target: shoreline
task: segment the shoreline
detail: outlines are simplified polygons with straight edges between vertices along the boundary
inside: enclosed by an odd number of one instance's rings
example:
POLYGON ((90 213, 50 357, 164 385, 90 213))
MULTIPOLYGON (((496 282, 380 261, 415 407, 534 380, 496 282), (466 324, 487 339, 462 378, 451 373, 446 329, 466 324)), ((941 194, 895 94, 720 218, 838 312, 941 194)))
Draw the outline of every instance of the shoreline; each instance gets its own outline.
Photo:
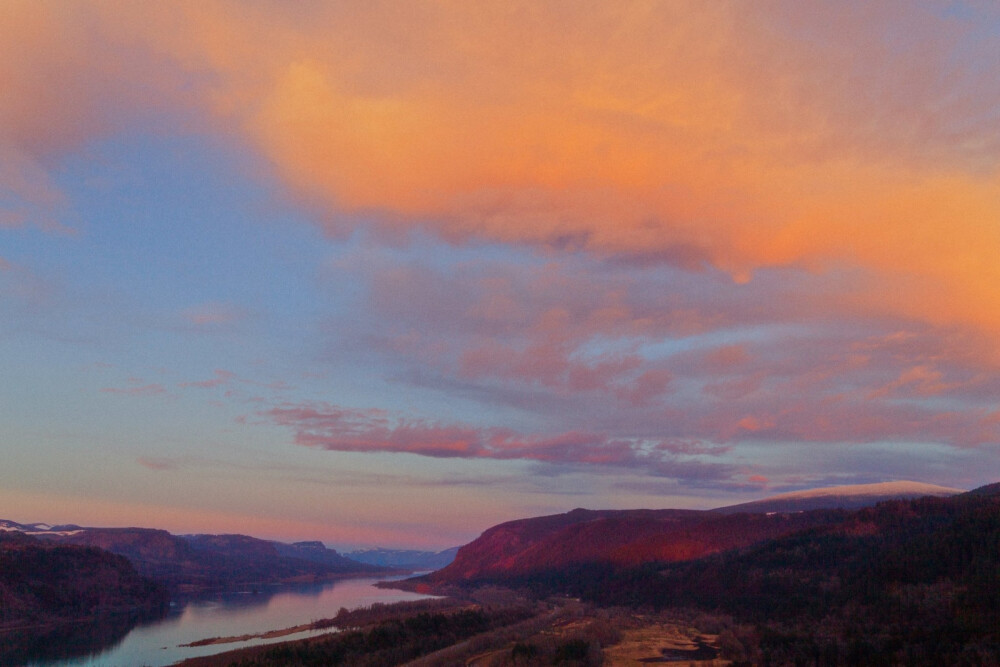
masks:
POLYGON ((272 630, 259 633, 246 634, 237 636, 217 637, 203 639, 184 644, 177 645, 183 648, 209 646, 248 641, 255 639, 271 639, 313 630, 331 629, 331 631, 340 631, 332 625, 323 625, 315 623, 308 623, 281 629, 272 630))
MULTIPOLYGON (((378 603, 350 610, 343 610, 335 617, 315 620, 311 622, 274 630, 230 636, 204 638, 185 644, 179 644, 177 648, 193 648, 243 642, 259 639, 272 639, 310 631, 322 631, 327 630, 331 633, 337 633, 378 622, 388 617, 406 617, 417 613, 440 609, 453 609, 465 607, 468 603, 453 598, 443 597, 435 597, 418 600, 398 602, 384 604, 378 603)), ((293 641, 307 640, 313 637, 304 637, 293 641)), ((239 648, 232 650, 243 650, 239 648)))
MULTIPOLYGON (((341 610, 337 617, 320 619, 289 627, 248 634, 204 638, 189 643, 179 644, 177 648, 191 648, 243 642, 259 639, 273 639, 303 632, 328 630, 332 632, 340 632, 359 624, 358 619, 373 615, 378 616, 384 612, 372 608, 379 604, 374 602, 372 606, 348 610, 341 610), (338 618, 344 617, 346 613, 346 618, 341 619, 341 623, 337 623, 338 618)), ((445 606, 451 606, 459 602, 445 595, 439 595, 415 601, 412 603, 422 603, 434 600, 445 606)), ((388 582, 383 580, 372 585, 377 587, 388 582)), ((411 603, 394 602, 386 606, 392 606, 411 603)), ((392 588, 387 586, 383 588, 392 588)))

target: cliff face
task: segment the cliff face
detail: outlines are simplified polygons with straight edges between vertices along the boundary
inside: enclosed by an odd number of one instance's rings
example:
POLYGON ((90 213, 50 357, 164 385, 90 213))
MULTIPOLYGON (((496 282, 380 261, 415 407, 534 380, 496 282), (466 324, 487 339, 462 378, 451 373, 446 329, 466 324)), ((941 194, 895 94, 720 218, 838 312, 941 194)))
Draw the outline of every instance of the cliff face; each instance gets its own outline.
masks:
POLYGON ((108 613, 148 611, 164 608, 169 601, 165 588, 139 575, 126 558, 97 548, 47 543, 24 535, 5 535, 0 538, 0 626, 11 627, 65 620, 75 620, 108 613))

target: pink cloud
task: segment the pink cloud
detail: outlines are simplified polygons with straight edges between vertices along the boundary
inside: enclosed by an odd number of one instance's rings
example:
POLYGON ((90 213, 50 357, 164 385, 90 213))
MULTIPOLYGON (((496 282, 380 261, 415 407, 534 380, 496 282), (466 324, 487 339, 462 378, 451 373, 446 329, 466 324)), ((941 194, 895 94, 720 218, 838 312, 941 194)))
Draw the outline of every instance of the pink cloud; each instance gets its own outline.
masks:
POLYGON ((734 401, 746 398, 762 386, 764 379, 763 372, 747 376, 739 376, 735 378, 718 382, 709 382, 703 386, 703 391, 716 399, 734 401))
POLYGON ((145 384, 147 385, 120 388, 110 387, 101 388, 101 392, 131 396, 152 396, 166 393, 166 388, 162 385, 157 383, 145 384))
POLYGON ((136 459, 136 463, 151 470, 158 471, 165 471, 178 469, 179 465, 177 461, 170 459, 162 458, 140 457, 136 459))
POLYGON ((461 377, 470 378, 490 377, 512 379, 568 392, 615 391, 621 395, 639 398, 665 391, 669 374, 646 373, 642 374, 642 387, 636 386, 633 394, 628 388, 617 386, 621 378, 634 375, 642 365, 641 358, 633 354, 610 354, 591 360, 576 357, 576 345, 549 341, 513 347, 482 339, 476 348, 464 350, 459 361, 461 377))
POLYGON ((941 395, 961 385, 957 383, 948 383, 941 380, 944 376, 943 372, 934 369, 927 365, 921 364, 903 371, 896 379, 873 391, 869 394, 870 398, 882 398, 898 394, 928 397, 941 395))
POLYGON ((245 310, 233 304, 216 302, 209 302, 185 310, 181 314, 186 321, 198 327, 208 328, 229 325, 246 318, 247 314, 245 310))
POLYGON ((455 424, 443 424, 416 419, 398 419, 381 410, 358 410, 323 404, 280 406, 258 413, 279 425, 293 428, 296 444, 335 451, 407 453, 439 458, 464 458, 531 461, 565 465, 572 464, 640 468, 652 474, 668 476, 683 472, 700 477, 721 477, 729 467, 719 463, 710 464, 692 459, 679 459, 677 455, 696 456, 725 454, 726 448, 690 446, 683 447, 675 443, 611 437, 603 434, 580 431, 569 431, 550 436, 529 436, 504 428, 484 428, 455 424))
POLYGON ((723 347, 715 348, 704 355, 704 359, 707 369, 717 373, 723 373, 743 365, 750 361, 750 357, 744 345, 728 345, 723 347))
POLYGON ((773 428, 775 424, 773 420, 769 418, 760 418, 752 415, 748 415, 740 419, 736 425, 740 430, 754 432, 761 431, 773 428))
POLYGON ((233 372, 221 369, 215 369, 213 378, 207 380, 187 382, 182 383, 178 386, 185 387, 210 388, 218 387, 227 384, 237 377, 233 372))
POLYGON ((949 411, 909 404, 880 403, 860 397, 800 397, 793 399, 780 395, 774 395, 750 404, 762 411, 769 410, 765 418, 754 415, 735 417, 730 409, 717 405, 701 411, 696 421, 683 425, 699 433, 714 433, 714 438, 721 442, 736 443, 749 440, 779 442, 871 443, 880 441, 901 442, 938 442, 960 447, 972 447, 990 443, 1000 443, 1000 426, 989 421, 986 410, 976 408, 949 411))
POLYGON ((458 267, 451 273, 396 266, 380 270, 372 276, 370 301, 375 310, 364 335, 375 332, 388 353, 429 366, 469 382, 498 382, 512 386, 535 387, 561 394, 602 393, 636 405, 654 402, 673 390, 673 369, 640 353, 641 344, 706 330, 727 322, 727 309, 700 304, 698 299, 657 283, 649 284, 629 270, 613 270, 599 276, 600 266, 551 263, 544 266, 512 267, 497 265, 458 267))
POLYGON ((663 397, 670 389, 670 384, 673 378, 673 373, 667 368, 657 368, 655 366, 643 371, 635 377, 634 381, 628 387, 616 387, 616 394, 635 405, 645 406, 663 397))
POLYGON ((652 273, 578 259, 508 267, 492 264, 433 270, 396 264, 372 277, 371 318, 363 322, 365 341, 376 341, 394 365, 412 368, 406 376, 421 384, 544 415, 559 430, 610 434, 624 438, 697 438, 736 447, 742 441, 873 442, 877 440, 935 442, 959 446, 1000 440, 997 428, 982 424, 982 403, 1000 391, 1000 367, 983 361, 990 348, 988 340, 960 329, 943 329, 876 315, 860 320, 831 303, 828 312, 803 299, 785 298, 790 281, 816 278, 792 272, 765 274, 734 291, 730 282, 695 280, 680 271, 665 269, 652 273), (930 400, 939 395, 954 400, 949 411, 930 400), (884 388, 895 377, 892 394, 884 388))

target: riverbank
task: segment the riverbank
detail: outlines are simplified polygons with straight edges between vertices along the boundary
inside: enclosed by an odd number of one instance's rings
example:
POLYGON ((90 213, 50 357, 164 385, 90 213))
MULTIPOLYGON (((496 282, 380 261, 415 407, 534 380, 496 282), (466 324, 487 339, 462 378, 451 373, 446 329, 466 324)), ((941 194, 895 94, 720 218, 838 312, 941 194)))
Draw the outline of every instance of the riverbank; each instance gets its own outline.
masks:
POLYGON ((553 664, 561 661, 581 665, 615 664, 628 665, 677 661, 693 665, 721 667, 732 662, 721 657, 718 634, 707 634, 695 627, 698 620, 681 615, 638 615, 626 610, 601 609, 564 597, 535 602, 508 591, 493 589, 471 593, 464 599, 451 598, 380 606, 343 613, 333 624, 342 631, 289 641, 234 650, 181 662, 182 667, 216 667, 244 663, 276 666, 287 664, 407 664, 417 667, 451 667, 459 664, 486 667, 502 664, 553 664))
POLYGON ((316 629, 322 629, 314 626, 317 624, 312 623, 259 633, 245 634, 237 636, 207 638, 189 643, 179 645, 179 647, 197 647, 249 641, 255 639, 271 639, 316 629))
POLYGON ((365 626, 391 618, 404 618, 424 613, 452 611, 463 608, 469 608, 469 604, 455 599, 438 598, 414 602, 376 603, 355 609, 341 609, 335 617, 318 620, 305 624, 258 633, 253 633, 234 636, 205 638, 190 643, 178 645, 182 647, 196 647, 249 641, 255 639, 270 639, 315 630, 332 629, 341 630, 365 626))

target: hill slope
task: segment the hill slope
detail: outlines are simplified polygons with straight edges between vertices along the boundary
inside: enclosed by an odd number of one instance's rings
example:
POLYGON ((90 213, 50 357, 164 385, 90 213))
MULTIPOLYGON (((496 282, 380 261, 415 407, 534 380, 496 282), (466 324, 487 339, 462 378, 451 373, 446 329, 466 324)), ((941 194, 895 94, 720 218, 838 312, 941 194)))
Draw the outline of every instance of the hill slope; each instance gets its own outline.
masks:
POLYGON ((431 584, 462 584, 474 581, 498 581, 585 563, 604 563, 624 566, 652 562, 673 562, 693 559, 843 520, 847 510, 831 508, 870 506, 878 502, 902 497, 945 496, 962 493, 956 489, 912 482, 894 482, 881 484, 832 487, 788 494, 747 504, 707 511, 689 510, 574 510, 567 513, 506 522, 489 529, 474 541, 460 548, 452 564, 422 579, 431 584))
POLYGON ((837 521, 843 517, 837 512, 816 512, 805 514, 759 515, 721 515, 710 512, 685 510, 639 510, 605 511, 575 510, 569 513, 510 522, 491 528, 476 540, 460 549, 452 564, 422 579, 431 584, 462 584, 475 581, 497 581, 584 563, 607 563, 622 566, 652 561, 668 562, 695 558, 804 529, 837 521))
POLYGON ((0 535, 0 627, 83 619, 98 614, 157 610, 164 608, 169 600, 164 588, 139 575, 127 559, 97 548, 52 544, 21 534, 0 535))
POLYGON ((844 520, 697 560, 669 564, 653 563, 627 568, 594 563, 522 577, 517 583, 541 593, 558 593, 581 597, 600 604, 639 607, 683 607, 734 615, 739 622, 756 623, 753 640, 759 643, 761 664, 1000 664, 1000 496, 995 493, 887 502, 846 515, 844 520))

